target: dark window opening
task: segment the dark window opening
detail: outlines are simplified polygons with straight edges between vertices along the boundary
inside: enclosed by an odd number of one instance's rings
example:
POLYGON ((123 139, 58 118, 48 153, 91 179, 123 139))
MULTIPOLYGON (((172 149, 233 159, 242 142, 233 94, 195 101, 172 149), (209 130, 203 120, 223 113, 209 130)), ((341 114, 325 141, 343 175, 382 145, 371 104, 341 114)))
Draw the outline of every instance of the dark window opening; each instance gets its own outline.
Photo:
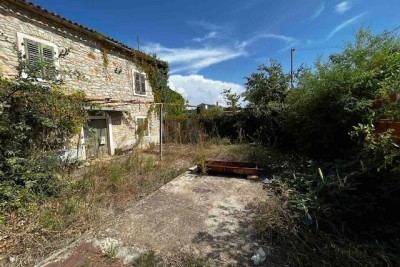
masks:
POLYGON ((145 81, 145 75, 137 72, 134 73, 135 85, 135 93, 137 94, 144 95, 146 94, 145 81))

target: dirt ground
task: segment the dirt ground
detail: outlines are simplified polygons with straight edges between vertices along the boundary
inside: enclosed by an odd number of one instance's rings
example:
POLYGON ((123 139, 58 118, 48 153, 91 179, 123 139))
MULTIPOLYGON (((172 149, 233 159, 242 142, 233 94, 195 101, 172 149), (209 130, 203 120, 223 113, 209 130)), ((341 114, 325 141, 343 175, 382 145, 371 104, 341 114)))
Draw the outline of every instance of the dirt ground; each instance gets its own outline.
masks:
POLYGON ((145 252, 152 251, 160 255, 172 256, 181 253, 190 253, 202 258, 208 259, 216 266, 252 266, 251 258, 260 247, 253 232, 251 221, 253 216, 250 206, 266 200, 268 196, 264 190, 262 183, 239 178, 231 178, 219 176, 203 176, 187 173, 178 177, 147 197, 131 205, 120 215, 102 228, 102 230, 94 234, 92 239, 82 240, 75 245, 55 257, 50 258, 36 266, 111 266, 109 261, 105 260, 105 255, 116 258, 112 266, 120 266, 124 264, 128 264, 145 252))

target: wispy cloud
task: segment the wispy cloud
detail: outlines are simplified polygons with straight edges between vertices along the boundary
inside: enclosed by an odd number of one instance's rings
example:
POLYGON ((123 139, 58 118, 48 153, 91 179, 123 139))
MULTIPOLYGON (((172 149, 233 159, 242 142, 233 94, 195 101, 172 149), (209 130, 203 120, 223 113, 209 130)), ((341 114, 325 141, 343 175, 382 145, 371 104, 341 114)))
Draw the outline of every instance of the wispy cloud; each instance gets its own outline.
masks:
POLYGON ((198 37, 193 39, 193 41, 198 42, 202 42, 212 39, 217 38, 219 34, 220 33, 216 31, 212 31, 208 33, 202 37, 198 37))
POLYGON ((311 15, 308 19, 309 21, 313 21, 317 19, 322 14, 325 9, 325 3, 323 2, 320 7, 316 10, 315 11, 312 16, 311 15))
POLYGON ((364 12, 340 24, 333 29, 330 33, 327 38, 327 40, 331 39, 332 37, 340 31, 349 26, 355 23, 361 19, 361 18, 367 14, 367 12, 364 12))
POLYGON ((347 1, 344 1, 340 3, 335 6, 335 11, 340 14, 343 14, 351 8, 351 4, 347 1))
POLYGON ((208 31, 218 31, 227 30, 229 27, 227 25, 215 24, 208 21, 202 20, 191 20, 186 23, 193 27, 196 28, 208 31))
MULTIPOLYGON (((155 53, 159 58, 168 62, 171 66, 171 74, 185 72, 193 74, 198 72, 203 69, 222 62, 242 57, 248 56, 251 49, 251 45, 260 40, 265 38, 277 40, 284 43, 284 48, 278 51, 289 49, 298 40, 290 36, 268 33, 262 33, 264 34, 259 34, 250 39, 244 41, 228 42, 221 45, 210 45, 198 47, 185 47, 169 48, 157 43, 152 43, 142 46, 143 50, 148 53, 155 53)), ((214 38, 220 33, 216 32, 211 32, 203 37, 196 39, 197 42, 201 42, 208 39, 214 38)))
POLYGON ((150 44, 143 47, 144 51, 154 53, 156 53, 158 57, 170 63, 174 67, 171 71, 171 73, 175 73, 185 71, 195 73, 202 69, 206 68, 212 65, 246 55, 247 52, 243 49, 224 47, 212 47, 190 48, 168 48, 163 46, 159 44, 150 44))
POLYGON ((279 54, 286 51, 297 44, 300 41, 295 38, 290 36, 275 34, 267 33, 269 34, 260 34, 248 40, 237 43, 237 47, 244 49, 261 39, 273 39, 281 41, 282 41, 286 44, 282 48, 278 50, 279 54))
POLYGON ((296 39, 292 37, 284 35, 282 35, 267 33, 269 34, 261 34, 257 35, 249 40, 243 41, 237 44, 238 47, 245 48, 249 46, 257 41, 261 39, 267 38, 279 40, 284 42, 288 44, 293 43, 297 40, 296 39))

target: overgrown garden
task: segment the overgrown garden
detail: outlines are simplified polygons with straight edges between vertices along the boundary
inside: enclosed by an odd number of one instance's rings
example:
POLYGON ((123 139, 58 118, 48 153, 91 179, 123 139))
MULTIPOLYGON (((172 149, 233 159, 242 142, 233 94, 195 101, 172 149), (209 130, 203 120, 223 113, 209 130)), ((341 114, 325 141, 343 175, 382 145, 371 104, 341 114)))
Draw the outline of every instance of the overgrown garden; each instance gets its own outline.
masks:
POLYGON ((261 65, 256 72, 248 76, 243 97, 249 104, 239 112, 231 116, 214 116, 211 120, 203 119, 204 125, 210 124, 219 137, 229 137, 233 142, 243 138, 262 145, 282 156, 276 157, 270 155, 265 158, 265 165, 272 181, 268 186, 281 198, 279 206, 268 203, 261 207, 257 227, 267 246, 274 242, 279 248, 273 252, 280 256, 284 264, 306 266, 394 266, 400 264, 400 229, 397 213, 400 202, 400 149, 398 139, 389 125, 387 131, 376 131, 375 127, 379 119, 398 123, 400 114, 400 100, 394 96, 400 92, 400 38, 394 33, 385 32, 375 36, 367 29, 362 29, 356 34, 354 42, 346 43, 342 51, 324 60, 319 57, 311 68, 302 66, 295 74, 295 87, 290 89, 290 76, 284 72, 280 63, 273 60, 267 65, 261 65))
MULTIPOLYGON (((184 143, 201 142, 197 150, 172 148, 166 152, 167 162, 182 161, 189 165, 204 158, 204 151, 218 155, 213 144, 253 143, 264 148, 251 155, 251 160, 263 163, 271 180, 267 187, 277 196, 276 201, 256 207, 258 218, 255 223, 258 232, 273 255, 278 255, 280 263, 296 266, 395 266, 400 264, 400 229, 397 213, 400 202, 400 154, 399 139, 389 127, 386 131, 376 131, 377 120, 385 119, 389 122, 398 122, 400 118, 400 99, 395 97, 400 91, 400 38, 394 33, 371 34, 369 30, 361 29, 352 43, 346 43, 342 51, 324 60, 320 57, 311 68, 301 67, 295 72, 295 87, 290 89, 290 76, 284 72, 280 63, 272 59, 268 65, 262 65, 246 79, 244 98, 248 104, 243 109, 238 106, 240 96, 227 90, 223 93, 231 104, 229 116, 219 107, 201 113, 184 111, 184 98, 167 87, 167 69, 158 70, 143 66, 150 74, 152 85, 160 89, 156 95, 157 101, 179 104, 165 107, 164 141, 184 143), (211 142, 204 147, 203 139, 211 142)), ((10 81, 0 77, 0 229, 14 229, 12 240, 28 240, 16 234, 19 230, 25 235, 34 238, 87 230, 111 206, 120 207, 134 196, 139 197, 147 194, 173 178, 186 167, 181 164, 164 165, 156 162, 152 151, 145 156, 137 153, 116 159, 105 165, 94 164, 82 172, 79 179, 75 179, 71 166, 60 162, 58 153, 80 130, 86 119, 85 108, 88 104, 83 93, 66 91, 60 84, 40 84, 28 80, 10 81)), ((8 248, 22 248, 33 244, 8 244, 8 248)))

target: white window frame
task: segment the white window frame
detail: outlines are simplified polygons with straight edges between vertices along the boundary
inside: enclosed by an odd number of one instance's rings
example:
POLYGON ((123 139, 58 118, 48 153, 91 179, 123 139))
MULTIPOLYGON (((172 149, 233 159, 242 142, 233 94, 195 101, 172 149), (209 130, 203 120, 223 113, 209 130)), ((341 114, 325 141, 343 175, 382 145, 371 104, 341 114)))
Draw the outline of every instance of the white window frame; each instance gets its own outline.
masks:
POLYGON ((132 70, 133 89, 133 93, 135 96, 139 96, 146 97, 148 95, 148 91, 147 76, 145 72, 141 72, 136 70, 132 70), (136 86, 135 77, 135 73, 140 73, 138 74, 144 75, 145 81, 145 94, 140 94, 136 93, 136 86))
POLYGON ((137 137, 138 136, 137 131, 138 133, 138 121, 136 120, 141 119, 147 119, 148 121, 147 129, 148 135, 144 135, 143 137, 149 137, 151 136, 150 129, 149 120, 147 116, 135 116, 136 130, 135 128, 136 132, 137 137))
MULTIPOLYGON (((33 41, 41 43, 47 46, 49 46, 53 48, 55 54, 54 57, 54 65, 57 71, 58 70, 60 69, 60 66, 58 58, 59 52, 58 46, 51 42, 35 37, 28 35, 23 33, 17 32, 17 46, 18 50, 21 54, 22 57, 26 59, 26 52, 24 44, 24 38, 29 39, 33 41)), ((22 72, 21 74, 22 78, 28 78, 28 76, 26 73, 22 72)), ((36 79, 41 82, 45 82, 46 80, 40 78, 36 79)), ((56 79, 61 79, 60 74, 56 75, 56 79)))

